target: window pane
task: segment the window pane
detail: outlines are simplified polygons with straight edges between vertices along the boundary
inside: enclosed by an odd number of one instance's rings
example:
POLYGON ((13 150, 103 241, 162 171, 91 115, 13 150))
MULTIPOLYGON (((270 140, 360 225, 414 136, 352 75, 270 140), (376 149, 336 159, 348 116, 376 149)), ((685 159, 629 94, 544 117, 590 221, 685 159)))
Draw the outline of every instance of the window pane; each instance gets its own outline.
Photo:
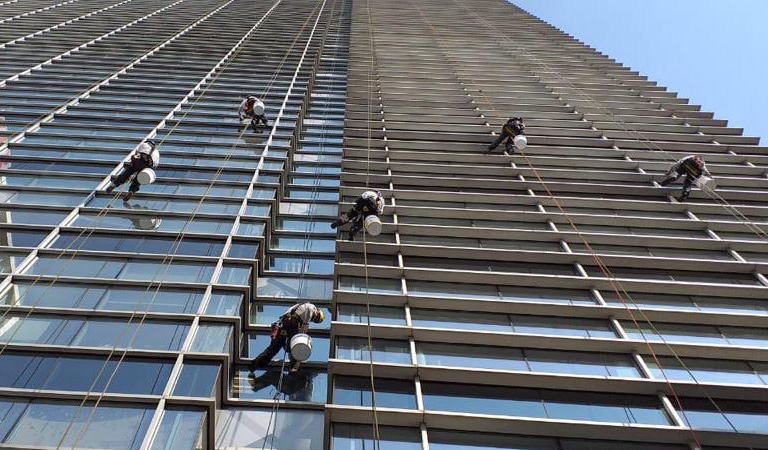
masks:
POLYGON ((151 450, 183 450, 204 448, 203 438, 205 433, 203 429, 207 414, 205 410, 194 409, 190 408, 169 408, 164 411, 162 420, 152 445, 151 450))
MULTIPOLYGON (((391 380, 378 378, 374 380, 376 407, 416 409, 415 386, 412 381, 391 380)), ((337 404, 355 406, 371 406, 371 399, 370 379, 365 377, 336 376, 334 380, 333 403, 337 404)))
MULTIPOLYGON (((361 450, 378 448, 374 439, 372 425, 333 424, 333 448, 336 450, 361 450)), ((380 446, 381 450, 421 450, 421 435, 418 429, 384 426, 379 426, 380 446)))
POLYGON ((132 406, 114 406, 102 403, 94 410, 92 404, 86 404, 78 413, 78 404, 34 400, 29 403, 5 440, 5 444, 39 447, 56 447, 63 435, 62 447, 72 447, 76 444, 81 448, 138 449, 154 412, 154 407, 132 406), (64 434, 71 422, 71 428, 64 434))
POLYGON ((220 365, 215 363, 185 362, 173 391, 173 395, 178 396, 201 397, 210 398, 214 393, 220 370, 220 365))
MULTIPOLYGON (((298 371, 284 373, 279 398, 283 401, 325 403, 327 395, 327 373, 305 368, 298 371)), ((252 399, 273 400, 280 382, 280 370, 276 367, 255 371, 246 370, 240 370, 235 384, 235 396, 244 399, 252 399)))

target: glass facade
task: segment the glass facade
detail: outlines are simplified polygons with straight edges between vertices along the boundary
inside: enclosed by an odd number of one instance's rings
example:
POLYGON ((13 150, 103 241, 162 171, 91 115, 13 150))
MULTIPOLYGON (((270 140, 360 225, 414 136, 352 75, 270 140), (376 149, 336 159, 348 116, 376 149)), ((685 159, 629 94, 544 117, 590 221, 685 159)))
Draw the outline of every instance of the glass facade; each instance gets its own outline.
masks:
POLYGON ((0 0, 0 448, 364 450, 368 449, 719 450, 768 449, 768 332, 768 245, 754 228, 768 223, 765 146, 693 104, 505 1, 391 0, 0 0), (298 371, 280 371, 287 355, 281 350, 264 369, 250 370, 250 362, 269 344, 271 325, 292 305, 308 300, 318 306, 328 319, 310 327, 312 354, 298 371), (744 216, 735 217, 697 187, 686 203, 675 201, 676 187, 655 184, 673 161, 692 153, 703 155, 719 183, 718 193, 744 216), (351 241, 329 225, 366 190, 383 191, 383 233, 351 241), (124 202, 127 184, 109 193, 107 187, 138 144, 153 139, 161 155, 155 181, 124 202), (528 148, 483 154, 511 114, 525 117, 528 148), (236 111, 246 94, 262 98, 270 125, 255 130, 240 122, 236 111))

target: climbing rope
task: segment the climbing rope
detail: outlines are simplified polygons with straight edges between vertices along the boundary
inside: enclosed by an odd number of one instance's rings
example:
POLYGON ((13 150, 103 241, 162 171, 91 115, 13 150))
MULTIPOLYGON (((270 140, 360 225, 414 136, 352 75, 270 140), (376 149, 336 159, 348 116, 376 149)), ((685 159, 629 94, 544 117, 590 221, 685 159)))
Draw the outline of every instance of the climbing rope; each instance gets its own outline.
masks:
MULTIPOLYGON (((224 160, 224 162, 217 171, 216 175, 207 188, 190 217, 174 243, 173 249, 162 261, 161 265, 168 261, 163 276, 165 276, 170 268, 179 246, 189 226, 196 216, 208 193, 220 176, 227 162, 239 144, 248 127, 244 127, 224 160)), ((143 313, 130 341, 123 352, 109 379, 94 405, 88 419, 78 435, 75 446, 83 434, 94 415, 110 384, 142 326, 148 314, 148 310, 143 313)), ((64 433, 58 447, 60 447, 65 437, 91 393, 93 386, 86 395, 77 410, 64 433)), ((281 62, 273 77, 277 77, 286 60, 309 20, 308 18, 281 62)), ((117 350, 117 343, 112 349, 96 379, 98 380, 112 356, 117 350)), ((153 296, 149 303, 153 305, 163 282, 159 280, 153 296)), ((138 307, 132 314, 125 326, 122 337, 138 311, 138 307)), ((148 285, 147 294, 155 283, 160 270, 160 268, 148 285)), ((270 136, 275 133, 277 121, 275 121, 270 136)), ((222 73, 235 56, 221 69, 222 73)), ((316 7, 309 16, 310 18, 318 8, 316 7)))
MULTIPOLYGON (((651 140, 641 131, 629 128, 627 123, 618 115, 614 113, 570 81, 557 70, 551 67, 526 49, 518 45, 491 23, 463 4, 454 0, 454 3, 459 4, 477 20, 482 23, 495 34, 511 44, 520 51, 560 79, 584 98, 611 117, 613 123, 620 126, 625 131, 639 137, 639 140, 647 144, 649 150, 655 149, 661 152, 664 157, 671 161, 676 162, 677 158, 673 157, 665 150, 655 142, 651 140)), ((739 210, 719 194, 710 189, 700 189, 707 195, 714 199, 716 203, 723 207, 733 216, 764 241, 768 243, 768 234, 739 210)))
MULTIPOLYGON (((519 150, 539 182, 545 189, 548 195, 569 223, 577 235, 582 241, 617 295, 624 305, 653 358, 663 375, 679 409, 689 424, 686 413, 674 387, 665 372, 654 350, 630 308, 626 305, 622 291, 631 300, 631 296, 626 291, 597 253, 593 250, 585 236, 580 231, 574 222, 544 181, 536 168, 524 152, 519 150)), ((714 400, 696 378, 659 331, 655 327, 649 317, 638 307, 639 310, 654 331, 696 382, 705 395, 732 427, 733 425, 714 400)), ((492 110, 498 112, 491 99, 487 97, 479 86, 471 79, 470 82, 478 88, 478 92, 482 95, 492 110)), ((437 40, 440 41, 436 31, 417 3, 417 8, 437 40)), ((694 430, 690 427, 693 440, 700 446, 698 438, 694 430)))

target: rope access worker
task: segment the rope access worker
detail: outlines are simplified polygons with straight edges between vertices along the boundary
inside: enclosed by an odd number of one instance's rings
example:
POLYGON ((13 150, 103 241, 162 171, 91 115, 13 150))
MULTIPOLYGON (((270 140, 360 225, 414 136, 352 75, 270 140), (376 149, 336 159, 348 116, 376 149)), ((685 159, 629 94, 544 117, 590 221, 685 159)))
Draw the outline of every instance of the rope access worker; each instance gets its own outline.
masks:
POLYGON ((349 240, 353 240, 357 234, 363 227, 363 222, 367 216, 371 215, 382 216, 384 208, 384 200, 380 191, 366 191, 358 197, 354 205, 346 214, 342 214, 339 218, 331 224, 331 228, 335 229, 352 221, 353 223, 349 231, 349 240))
POLYGON ((265 127, 269 127, 269 122, 266 116, 264 103, 258 98, 252 95, 248 95, 243 100, 238 111, 238 115, 241 122, 247 118, 251 119, 251 125, 253 128, 254 132, 258 132, 262 131, 258 127, 261 122, 265 127))
POLYGON ((690 194, 694 182, 702 176, 711 177, 710 173, 706 167, 702 158, 696 155, 692 155, 679 159, 669 170, 665 179, 658 183, 662 186, 667 186, 685 174, 685 178, 680 196, 676 199, 680 202, 684 202, 690 194))
POLYGON ((521 117, 511 117, 504 125, 498 137, 493 143, 489 145, 485 153, 489 153, 491 152, 506 139, 505 148, 507 152, 514 151, 514 137, 518 135, 524 134, 525 126, 521 117))
MULTIPOLYGON (((146 169, 154 169, 158 166, 160 158, 159 152, 156 148, 155 142, 151 140, 147 140, 139 145, 136 151, 131 157, 129 161, 123 165, 122 171, 117 175, 112 177, 111 184, 106 188, 106 192, 110 193, 117 187, 123 184, 135 175, 146 169)), ((137 175, 130 185, 128 191, 122 200, 127 203, 139 189, 141 184, 137 175)))
MULTIPOLYGON (((318 323, 322 323, 325 318, 324 312, 311 303, 306 302, 294 305, 285 312, 276 322, 271 325, 270 343, 267 348, 258 355, 251 363, 250 367, 252 371, 266 367, 272 359, 282 348, 290 354, 290 341, 296 334, 308 332, 310 322, 318 323)), ((299 362, 291 356, 291 372, 298 370, 299 362)))

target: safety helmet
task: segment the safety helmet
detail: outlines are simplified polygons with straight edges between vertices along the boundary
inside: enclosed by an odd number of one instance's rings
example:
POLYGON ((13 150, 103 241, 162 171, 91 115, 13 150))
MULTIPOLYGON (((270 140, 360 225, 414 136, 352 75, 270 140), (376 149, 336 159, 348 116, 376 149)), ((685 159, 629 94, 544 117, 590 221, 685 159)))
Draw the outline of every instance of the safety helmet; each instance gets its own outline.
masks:
POLYGON ((318 309, 316 314, 313 316, 312 321, 315 323, 322 323, 325 319, 325 314, 323 310, 322 309, 318 309))

